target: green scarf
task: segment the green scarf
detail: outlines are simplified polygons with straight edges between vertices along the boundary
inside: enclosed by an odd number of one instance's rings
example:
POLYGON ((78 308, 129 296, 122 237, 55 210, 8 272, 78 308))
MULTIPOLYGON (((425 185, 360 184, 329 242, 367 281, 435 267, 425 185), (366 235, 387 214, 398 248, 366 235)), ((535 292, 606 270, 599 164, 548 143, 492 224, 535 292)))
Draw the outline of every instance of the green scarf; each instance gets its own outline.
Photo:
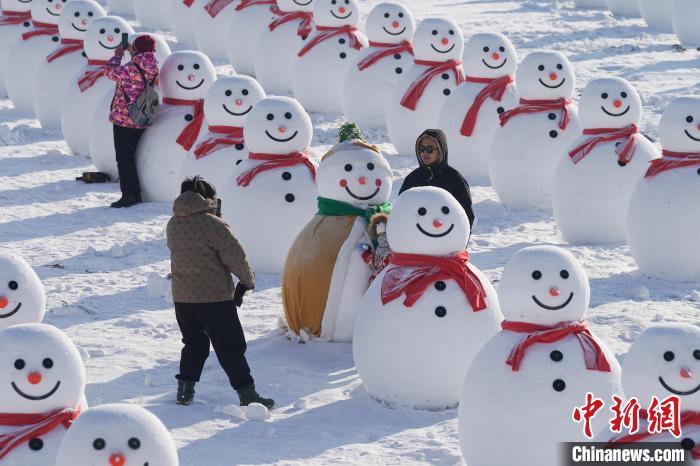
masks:
POLYGON ((382 204, 364 209, 360 208, 344 202, 322 197, 318 197, 318 215, 325 216, 354 216, 363 217, 368 224, 372 216, 377 213, 384 213, 389 214, 391 210, 391 203, 388 201, 382 204))

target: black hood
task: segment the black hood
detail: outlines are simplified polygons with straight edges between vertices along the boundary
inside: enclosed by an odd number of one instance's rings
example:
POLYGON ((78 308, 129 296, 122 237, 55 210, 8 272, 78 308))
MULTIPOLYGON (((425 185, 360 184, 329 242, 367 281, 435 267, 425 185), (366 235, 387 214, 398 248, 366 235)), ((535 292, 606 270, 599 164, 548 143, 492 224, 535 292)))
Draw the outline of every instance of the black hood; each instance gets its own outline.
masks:
POLYGON ((439 129, 427 129, 416 139, 415 151, 419 166, 427 169, 431 171, 438 171, 448 164, 448 151, 447 138, 444 132, 439 129), (439 161, 432 165, 427 167, 423 164, 418 151, 419 142, 424 136, 428 136, 436 140, 440 150, 441 157, 439 161))

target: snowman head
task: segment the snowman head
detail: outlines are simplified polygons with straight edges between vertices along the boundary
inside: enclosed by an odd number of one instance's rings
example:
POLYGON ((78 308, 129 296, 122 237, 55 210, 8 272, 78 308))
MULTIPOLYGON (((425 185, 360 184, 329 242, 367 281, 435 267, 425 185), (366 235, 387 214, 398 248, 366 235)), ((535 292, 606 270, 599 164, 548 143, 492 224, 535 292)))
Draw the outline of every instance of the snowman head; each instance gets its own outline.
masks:
POLYGON ((0 412, 8 413, 44 413, 60 409, 77 407, 82 402, 85 385, 85 370, 79 352, 71 340, 61 331, 50 325, 34 323, 11 326, 0 331, 0 337, 3 347, 0 357, 0 412))
POLYGON ((215 68, 209 58, 200 51, 177 51, 168 57, 162 65, 159 80, 163 97, 190 100, 203 99, 211 86, 216 80, 215 68))
POLYGON ((127 21, 120 17, 114 16, 106 16, 93 20, 90 24, 84 39, 84 49, 89 59, 94 60, 109 60, 114 54, 114 50, 118 47, 121 42, 121 33, 127 33, 132 34, 134 31, 127 21))
POLYGON ((387 237, 392 250, 401 253, 411 253, 440 256, 457 253, 465 249, 470 233, 470 225, 469 220, 463 208, 451 194, 441 188, 431 187, 420 187, 405 191, 398 198, 391 212, 387 226, 387 237))
POLYGON ((664 112, 660 122, 659 133, 661 145, 666 150, 677 152, 700 152, 700 97, 685 96, 674 99, 668 106, 664 112))
POLYGON ((463 56, 463 67, 466 75, 474 77, 495 78, 508 75, 514 75, 517 67, 517 54, 513 45, 503 34, 497 33, 478 33, 471 36, 466 45, 463 56))
POLYGON ((176 466, 178 462, 177 450, 170 434, 167 429, 155 415, 138 406, 125 404, 105 404, 87 410, 75 421, 62 440, 58 453, 57 466, 126 465, 145 465, 176 466))
POLYGON ((572 97, 575 84, 575 76, 573 67, 567 58, 559 52, 551 51, 539 51, 528 54, 518 66, 516 74, 516 79, 519 93, 522 98, 530 100, 552 100, 572 97))
POLYGON ((629 82, 621 78, 600 78, 591 80, 584 88, 579 101, 579 117, 584 128, 623 128, 633 124, 640 124, 642 112, 642 104, 639 95, 629 82))
POLYGON ((85 36, 89 25, 96 19, 106 15, 105 11, 98 3, 93 0, 72 0, 63 7, 60 19, 58 25, 61 38, 66 39, 75 39, 82 40, 85 36))
POLYGON ((311 118, 297 100, 287 97, 276 97, 267 97, 259 101, 248 115, 244 129, 244 138, 249 151, 253 152, 275 154, 286 154, 307 149, 311 143, 313 132, 311 118))
POLYGON ((313 8, 314 23, 318 26, 329 27, 339 27, 347 25, 356 26, 360 23, 361 9, 358 0, 315 0, 313 8))
POLYGON ((370 12, 367 17, 365 28, 368 37, 370 41, 384 43, 399 43, 403 41, 411 41, 415 30, 415 22, 412 14, 404 5, 397 3, 387 3, 377 4, 370 12))
POLYGON ((285 12, 292 12, 297 11, 312 12, 313 8, 314 0, 277 0, 277 5, 279 9, 285 12))
POLYGON ((33 0, 31 3, 31 12, 32 20, 49 24, 58 25, 63 7, 67 5, 68 0, 33 0))
POLYGON ((242 75, 227 77, 221 77, 212 85, 207 94, 204 104, 205 117, 208 125, 213 126, 227 126, 242 127, 253 108, 259 101, 265 97, 265 92, 259 83, 253 78, 242 75))
POLYGON ((463 53, 464 47, 464 41, 463 32, 456 22, 449 19, 437 18, 425 18, 417 26, 413 41, 413 47, 415 59, 440 62, 460 59, 463 53))
POLYGON ((319 196, 358 206, 373 206, 385 203, 390 197, 392 186, 392 172, 390 166, 377 147, 359 140, 353 140, 340 143, 333 147, 323 158, 318 168, 317 177, 317 185, 319 196))
POLYGON ((623 387, 626 398, 637 397, 642 406, 648 405, 653 395, 662 400, 670 396, 677 396, 681 399, 681 411, 700 411, 700 327, 688 324, 666 324, 649 327, 637 337, 624 358, 622 376, 623 387))
POLYGON ((0 0, 0 8, 6 11, 23 12, 30 11, 32 2, 32 0, 0 0))
POLYGON ((507 321, 526 322, 542 325, 554 325, 561 322, 582 320, 590 302, 590 288, 588 278, 582 266, 570 252, 555 246, 536 246, 522 249, 513 256, 505 267, 500 282, 498 292, 501 309, 507 321))
POLYGON ((37 323, 42 321, 45 312, 46 302, 45 291, 39 278, 29 264, 16 255, 0 252, 0 328, 21 323, 37 323))
MULTIPOLYGON (((136 39, 141 36, 146 35, 150 36, 155 42, 155 54, 158 62, 162 63, 170 56, 172 52, 167 42, 161 35, 152 33, 144 33, 143 32, 139 33, 129 34, 129 43, 133 44, 136 39)), ((131 60, 130 54, 127 53, 124 61, 131 60)))

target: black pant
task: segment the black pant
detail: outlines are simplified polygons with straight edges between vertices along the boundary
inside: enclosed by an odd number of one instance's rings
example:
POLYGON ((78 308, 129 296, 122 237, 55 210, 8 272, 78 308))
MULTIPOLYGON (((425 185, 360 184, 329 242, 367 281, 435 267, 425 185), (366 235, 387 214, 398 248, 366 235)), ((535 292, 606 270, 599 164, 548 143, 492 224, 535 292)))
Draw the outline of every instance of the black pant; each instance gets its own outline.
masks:
POLYGON ((182 380, 198 382, 210 350, 210 341, 222 367, 229 378, 231 386, 236 390, 254 383, 245 355, 247 347, 242 327, 233 301, 200 304, 175 303, 176 316, 183 338, 184 346, 182 350, 180 364, 180 372, 175 378, 182 380))
POLYGON ((119 176, 120 186, 122 194, 129 197, 135 197, 139 195, 141 191, 138 178, 135 157, 138 144, 145 130, 125 127, 113 125, 114 143, 119 176))

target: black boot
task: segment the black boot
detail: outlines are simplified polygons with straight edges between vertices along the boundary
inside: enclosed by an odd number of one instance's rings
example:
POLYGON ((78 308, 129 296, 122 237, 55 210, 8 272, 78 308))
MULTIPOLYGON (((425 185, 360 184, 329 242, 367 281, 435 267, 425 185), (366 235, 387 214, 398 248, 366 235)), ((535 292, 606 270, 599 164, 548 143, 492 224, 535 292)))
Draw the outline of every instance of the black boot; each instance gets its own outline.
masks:
POLYGON ((126 208, 142 203, 141 194, 135 195, 124 195, 117 201, 111 204, 111 208, 126 208))
POLYGON ((178 380, 178 385, 177 398, 176 400, 178 405, 187 405, 191 404, 194 398, 195 393, 194 389, 196 382, 190 381, 178 380))
POLYGON ((264 398, 259 395, 256 390, 254 384, 249 385, 240 389, 236 390, 238 394, 240 401, 240 406, 247 406, 252 403, 259 403, 270 409, 274 407, 275 403, 273 399, 264 398))

